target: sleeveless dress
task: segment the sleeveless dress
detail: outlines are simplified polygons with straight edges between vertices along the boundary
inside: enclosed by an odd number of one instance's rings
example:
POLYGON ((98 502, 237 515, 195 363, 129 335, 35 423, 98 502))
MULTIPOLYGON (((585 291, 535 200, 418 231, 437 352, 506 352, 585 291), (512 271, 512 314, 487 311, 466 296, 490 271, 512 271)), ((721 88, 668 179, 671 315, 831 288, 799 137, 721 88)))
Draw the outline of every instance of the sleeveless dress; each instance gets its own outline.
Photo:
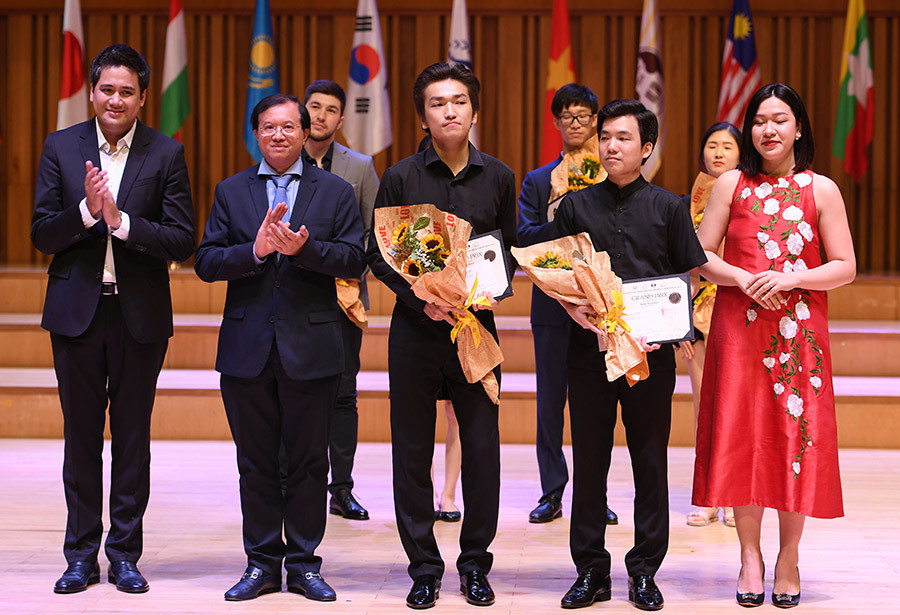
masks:
MULTIPOLYGON (((719 286, 712 318, 701 393, 693 487, 694 506, 732 506, 755 505, 822 518, 843 516, 825 292, 797 288, 786 294, 787 303, 776 311, 766 310, 735 286, 719 286)), ((807 171, 789 177, 741 176, 735 190, 725 240, 724 261, 754 273, 770 269, 781 271, 803 270, 821 265, 817 212, 813 192, 813 172, 807 171)))

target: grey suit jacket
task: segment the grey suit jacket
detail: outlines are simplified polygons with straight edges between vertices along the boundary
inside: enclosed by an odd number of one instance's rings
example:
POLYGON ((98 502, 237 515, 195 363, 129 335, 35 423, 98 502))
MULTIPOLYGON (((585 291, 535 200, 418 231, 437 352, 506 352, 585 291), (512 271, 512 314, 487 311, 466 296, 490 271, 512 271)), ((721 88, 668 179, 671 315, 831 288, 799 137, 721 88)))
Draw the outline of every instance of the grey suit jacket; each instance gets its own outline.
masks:
MULTIPOLYGON (((331 172, 350 184, 353 188, 357 200, 365 231, 365 241, 367 244, 373 218, 374 201, 379 187, 379 179, 376 173, 372 157, 355 151, 340 144, 335 141, 333 157, 331 165, 331 172)), ((370 306, 365 277, 364 274, 360 286, 360 298, 367 310, 370 306)))

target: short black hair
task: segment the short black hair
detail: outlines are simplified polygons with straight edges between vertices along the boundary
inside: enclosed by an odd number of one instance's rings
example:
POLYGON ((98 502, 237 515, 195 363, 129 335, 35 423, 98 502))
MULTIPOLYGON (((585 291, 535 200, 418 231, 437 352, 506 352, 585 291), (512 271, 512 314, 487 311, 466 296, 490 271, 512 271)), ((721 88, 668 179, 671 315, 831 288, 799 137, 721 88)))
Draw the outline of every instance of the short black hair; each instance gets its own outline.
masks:
POLYGON ((762 157, 753 143, 752 132, 755 116, 762 102, 772 97, 778 98, 789 106, 795 118, 801 136, 793 142, 794 164, 793 173, 800 173, 810 168, 815 154, 814 142, 810 120, 802 99, 794 89, 784 83, 770 83, 760 88, 749 100, 745 114, 739 164, 738 169, 752 178, 762 173, 762 157))
MULTIPOLYGON (((640 101, 633 99, 616 99, 605 104, 598 112, 598 133, 602 131, 602 126, 607 120, 625 116, 634 116, 638 123, 641 146, 648 142, 655 147, 659 130, 658 120, 655 114, 644 106, 640 101)), ((642 160, 642 166, 647 160, 649 156, 642 160)))
POLYGON ((256 104, 252 111, 250 120, 252 129, 257 131, 259 117, 263 112, 272 107, 287 103, 294 103, 297 105, 300 117, 302 131, 309 131, 311 124, 310 116, 307 110, 297 97, 291 94, 279 93, 267 96, 256 104))
POLYGON ((734 139, 740 152, 742 140, 742 133, 732 122, 722 121, 713 124, 707 128, 702 137, 700 143, 700 149, 698 158, 701 170, 708 172, 705 161, 704 152, 707 142, 713 133, 723 130, 727 131, 734 139))
POLYGON ((438 62, 427 67, 421 71, 414 82, 413 91, 413 97, 416 110, 420 118, 424 120, 425 114, 425 107, 424 92, 428 85, 439 81, 450 80, 455 80, 466 86, 470 103, 474 112, 478 112, 480 108, 479 96, 480 92, 480 82, 472 71, 464 64, 452 64, 445 62, 438 62))
POLYGON ((114 44, 107 47, 96 56, 91 64, 90 77, 91 89, 93 90, 99 81, 102 70, 111 67, 124 67, 137 74, 140 93, 143 94, 149 86, 151 69, 148 63, 140 53, 128 45, 122 44, 114 44))
POLYGON ((569 83, 560 87, 554 95, 551 104, 551 112, 556 118, 567 108, 574 105, 581 105, 589 108, 592 114, 598 114, 599 104, 598 97, 589 87, 576 83, 569 83))
POLYGON ((304 98, 304 104, 307 103, 313 94, 318 93, 332 96, 336 98, 340 101, 340 109, 341 115, 343 115, 346 103, 346 95, 344 90, 340 85, 333 81, 324 79, 318 79, 309 84, 305 91, 304 98))

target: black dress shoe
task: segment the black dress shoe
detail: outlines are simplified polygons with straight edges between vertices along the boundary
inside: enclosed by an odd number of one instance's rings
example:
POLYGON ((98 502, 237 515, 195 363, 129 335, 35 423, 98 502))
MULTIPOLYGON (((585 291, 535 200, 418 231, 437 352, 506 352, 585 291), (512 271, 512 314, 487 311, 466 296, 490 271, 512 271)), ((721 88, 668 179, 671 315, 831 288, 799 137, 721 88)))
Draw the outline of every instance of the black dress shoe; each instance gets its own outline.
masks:
POLYGON ((460 575, 460 590, 466 597, 466 601, 470 604, 478 606, 489 606, 493 604, 495 600, 495 595, 489 583, 486 573, 480 570, 474 570, 460 575))
POLYGON ((606 524, 609 525, 618 525, 619 521, 616 513, 611 509, 607 506, 606 515, 607 519, 606 524))
POLYGON ((796 606, 799 604, 801 596, 800 592, 794 595, 785 593, 776 594, 773 590, 772 597, 771 595, 773 605, 780 608, 791 608, 796 606))
POLYGON ((356 520, 368 520, 369 516, 368 512, 355 498, 349 489, 342 488, 332 495, 328 511, 332 514, 339 515, 347 519, 356 520))
POLYGON ((287 587, 288 591, 304 595, 307 599, 324 602, 336 600, 336 593, 318 572, 306 572, 305 574, 296 576, 288 575, 287 580, 287 587))
POLYGON ((738 592, 736 594, 736 601, 741 606, 750 608, 760 606, 763 604, 764 598, 764 592, 757 593, 751 592, 738 592))
POLYGON ((439 596, 442 581, 433 575, 425 574, 427 575, 421 575, 415 579, 412 587, 406 599, 407 606, 413 609, 426 609, 434 606, 439 596))
POLYGON ((147 581, 139 571, 135 563, 126 561, 119 561, 115 562, 111 562, 108 569, 108 581, 116 585, 117 590, 128 593, 143 593, 149 591, 149 585, 147 581))
POLYGON ((628 579, 628 590, 629 600, 637 608, 641 610, 653 611, 662 609, 664 605, 663 597, 652 576, 648 575, 637 575, 628 579))
POLYGON ((529 515, 529 522, 534 523, 546 523, 562 516, 562 511, 561 500, 558 495, 544 495, 539 501, 538 506, 533 509, 529 515))
POLYGON ((100 570, 98 562, 78 561, 70 563, 64 573, 56 582, 54 586, 54 592, 60 594, 76 593, 86 590, 89 585, 99 583, 100 577, 100 570))
POLYGON ((435 520, 447 522, 459 522, 461 519, 461 512, 457 510, 450 511, 435 510, 435 520))
POLYGON ((250 565, 247 568, 239 581, 230 589, 224 595, 226 601, 241 601, 254 599, 261 595, 269 593, 281 591, 281 575, 269 574, 260 568, 250 565))
POLYGON ((585 573, 579 575, 576 581, 561 600, 560 604, 562 608, 579 608, 589 606, 596 602, 610 601, 611 597, 611 580, 609 574, 603 574, 595 569, 590 569, 585 573))

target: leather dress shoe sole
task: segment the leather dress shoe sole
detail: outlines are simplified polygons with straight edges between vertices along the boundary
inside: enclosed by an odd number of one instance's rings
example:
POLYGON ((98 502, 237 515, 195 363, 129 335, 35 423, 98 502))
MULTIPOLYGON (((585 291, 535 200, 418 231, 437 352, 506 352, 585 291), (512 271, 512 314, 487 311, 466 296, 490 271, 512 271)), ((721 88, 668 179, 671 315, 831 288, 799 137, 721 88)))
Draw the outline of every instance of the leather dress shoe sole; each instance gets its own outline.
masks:
POLYGON ((61 577, 56 582, 54 586, 54 593, 61 594, 69 594, 78 593, 84 591, 91 585, 100 583, 100 576, 99 567, 95 562, 91 566, 91 570, 86 579, 82 577, 75 572, 69 572, 73 565, 70 565, 61 577), (66 579, 67 575, 71 578, 66 579))

